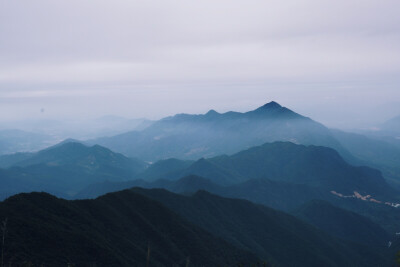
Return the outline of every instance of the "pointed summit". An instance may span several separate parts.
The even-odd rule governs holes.
[[[261,112],[270,111],[277,111],[282,109],[283,107],[281,105],[274,101],[270,101],[272,102],[267,103],[264,105],[260,107],[253,111]]]
[[[261,107],[259,108],[266,109],[275,109],[282,108],[282,106],[278,103],[274,101],[270,101],[272,102],[267,103]]]
[[[278,103],[274,101],[272,101],[260,107],[253,111],[248,112],[247,114],[252,114],[250,115],[260,117],[266,118],[287,119],[300,118],[304,118],[304,117],[298,114],[287,108],[282,106]]]

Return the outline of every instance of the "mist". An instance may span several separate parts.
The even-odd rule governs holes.
[[[245,112],[273,100],[330,127],[345,129],[372,128],[400,114],[400,18],[397,13],[400,8],[399,1],[285,1],[217,1],[203,1],[199,3],[180,1],[95,1],[80,1],[56,2],[48,0],[24,1],[2,1],[0,8],[0,35],[5,37],[0,42],[0,120],[4,128],[10,127],[23,128],[29,122],[54,120],[61,121],[91,121],[110,115],[132,119],[146,118],[155,120],[178,113],[200,114],[212,109],[222,112],[232,110]],[[40,126],[32,126],[30,130],[36,130]]]

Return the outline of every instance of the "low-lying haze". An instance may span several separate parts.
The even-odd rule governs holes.
[[[203,113],[212,108],[221,112],[229,110],[243,111],[252,109],[272,100],[332,127],[347,128],[369,127],[400,114],[400,2],[396,0],[323,1],[317,0],[293,1],[131,1],[85,1],[21,0],[0,2],[0,116],[0,120],[87,118],[93,118],[111,114],[132,118],[156,119],[177,113]]]

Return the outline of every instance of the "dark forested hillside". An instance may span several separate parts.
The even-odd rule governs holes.
[[[333,235],[360,243],[383,247],[387,245],[392,238],[384,229],[367,218],[356,213],[345,210],[334,206],[326,201],[318,200],[312,200],[299,207],[294,213],[295,215],[309,223]]]
[[[69,201],[58,199],[45,193],[18,194],[0,203],[0,216],[1,220],[7,219],[7,234],[4,248],[6,265],[17,266],[24,264],[31,264],[35,266],[66,266],[70,265],[83,266],[146,266],[146,259],[150,249],[150,266],[186,266],[188,259],[191,266],[235,266],[239,264],[246,266],[257,262],[258,258],[251,253],[237,248],[201,229],[189,223],[159,203],[131,191],[124,191],[116,193],[108,194],[95,200]]]
[[[184,196],[171,193],[165,190],[147,190],[134,187],[134,191],[161,202],[168,207],[193,223],[241,248],[250,250],[265,258],[278,266],[363,266],[386,265],[386,260],[379,255],[378,251],[387,244],[379,244],[381,248],[377,250],[336,239],[316,229],[294,217],[272,209],[243,200],[223,198],[201,190],[192,196]]]

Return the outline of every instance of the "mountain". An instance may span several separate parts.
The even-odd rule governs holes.
[[[352,193],[356,191],[363,194],[371,194],[388,197],[397,193],[388,186],[379,171],[365,167],[355,167],[349,164],[334,150],[326,147],[297,145],[289,142],[275,142],[262,145],[245,150],[231,156],[220,156],[208,160],[212,163],[229,170],[249,179],[268,179],[278,181],[288,182],[296,184],[305,184],[327,190],[332,191],[332,190],[346,194]]]
[[[0,155],[0,168],[7,168],[11,167],[19,162],[24,161],[32,157],[34,153],[30,152],[19,152],[15,153],[2,155]]]
[[[70,201],[57,198],[45,193],[18,194],[0,203],[0,220],[7,218],[7,235],[5,241],[4,252],[5,264],[20,266],[114,266],[183,266],[190,262],[190,266],[236,266],[241,263],[248,267],[259,259],[251,253],[237,248],[218,238],[206,231],[188,222],[159,203],[131,191],[124,191],[106,195],[94,200]],[[149,264],[145,261],[149,252]]]
[[[13,162],[12,167],[0,171],[0,197],[4,198],[13,194],[22,192],[41,191],[46,191],[56,195],[68,198],[90,184],[98,182],[109,181],[126,181],[132,179],[136,173],[141,172],[147,167],[147,164],[138,160],[125,157],[121,154],[115,153],[106,148],[97,145],[88,147],[80,143],[72,142],[66,142],[35,153],[25,154],[18,162]],[[4,163],[7,157],[3,156],[0,160]],[[17,155],[11,155],[14,160]]]
[[[73,141],[71,142],[64,142],[60,144],[38,152],[33,154],[27,159],[14,163],[13,166],[23,167],[40,164],[45,164],[49,166],[55,166],[72,165],[84,167],[87,171],[92,172],[98,171],[100,169],[102,172],[105,168],[112,170],[122,170],[134,173],[138,173],[142,171],[146,168],[147,164],[139,160],[128,158],[118,153],[113,152],[107,148],[96,145],[90,147],[78,142]]]
[[[52,137],[44,134],[40,134],[34,133],[18,130],[14,130],[10,129],[11,130],[0,130],[0,155],[16,153],[17,152],[21,152],[36,151],[42,149],[51,145],[56,142]]]
[[[181,160],[172,158],[158,161],[152,164],[150,164],[146,170],[138,175],[138,178],[149,181],[153,181],[157,180],[161,178],[166,179],[176,179],[176,176],[181,174],[180,173],[194,163],[194,161],[188,160]]]
[[[320,200],[311,200],[300,207],[293,213],[298,217],[311,224],[335,236],[364,244],[379,246],[386,246],[391,239],[391,236],[381,227],[367,218],[356,213],[342,209],[333,205],[328,202]]]
[[[199,190],[204,190],[221,196],[248,200],[257,203],[262,204],[277,209],[285,211],[291,211],[304,203],[314,199],[321,199],[330,200],[335,197],[329,192],[301,184],[294,184],[283,182],[273,181],[266,179],[253,179],[238,184],[227,186],[217,185],[210,180],[196,175],[190,175],[177,180],[167,180],[161,179],[149,182],[140,179],[131,181],[121,182],[111,182],[107,181],[93,184],[88,186],[75,195],[74,198],[79,199],[95,198],[102,195],[110,192],[114,192],[135,187],[140,187],[149,189],[160,188],[165,189],[172,192],[188,194],[197,192]]]
[[[195,162],[187,168],[176,174],[175,179],[192,174],[207,178],[217,184],[224,185],[229,185],[246,181],[252,179],[264,179],[295,184],[303,184],[328,191],[336,191],[343,194],[352,194],[356,191],[364,195],[371,195],[389,199],[397,196],[399,194],[387,184],[379,171],[366,167],[356,167],[349,164],[334,150],[326,147],[297,145],[289,142],[274,142],[251,148],[229,156],[225,155],[207,159],[201,159]]]
[[[247,196],[250,191],[254,190],[254,197],[262,190],[259,197],[263,201],[256,201],[278,208],[288,210],[300,200],[310,201],[309,196],[313,196],[322,199],[326,199],[332,196],[332,191],[345,195],[352,195],[356,192],[364,196],[368,195],[381,201],[396,201],[399,197],[398,192],[388,185],[379,171],[366,167],[356,167],[348,164],[337,152],[332,149],[324,147],[298,145],[288,142],[268,143],[245,150],[230,156],[226,155],[207,159],[203,158],[192,163],[182,161],[172,160],[171,168],[163,162],[164,168],[157,168],[153,171],[151,166],[141,174],[135,176],[148,182],[160,180],[177,180],[183,177],[194,175],[203,177],[220,186],[228,186],[231,192],[237,192],[234,196],[243,195]],[[106,193],[109,185],[94,186],[81,196],[95,196],[99,193]],[[279,196],[277,192],[283,196],[287,196],[289,201],[274,204],[274,196]],[[119,184],[113,189],[117,190],[137,185],[134,183]],[[172,185],[166,185],[165,181],[160,185],[170,190]],[[146,187],[155,187],[158,183]],[[265,197],[267,191],[270,197]],[[137,186],[144,186],[142,182]]]
[[[400,186],[400,146],[397,146],[392,143],[382,140],[380,140],[375,137],[369,137],[359,134],[345,132],[337,130],[331,130],[333,136],[339,141],[341,145],[364,164],[378,169],[382,171],[384,175],[389,181],[394,182]]]
[[[159,180],[151,182],[147,182],[142,180],[137,180],[125,182],[106,182],[93,184],[87,187],[73,197],[80,199],[94,198],[104,194],[134,187],[139,187],[151,189],[162,188],[177,193],[188,194],[192,194],[200,190],[205,190],[209,192],[220,196],[239,199],[244,199],[276,209],[292,213],[296,213],[300,206],[306,205],[314,200],[324,200],[341,209],[351,211],[371,220],[374,223],[378,225],[391,235],[400,232],[400,209],[383,203],[378,203],[365,199],[356,198],[355,196],[347,197],[342,197],[335,195],[328,191],[302,184],[295,184],[264,179],[254,179],[230,186],[222,186],[215,184],[208,179],[193,175],[175,181],[171,180]]]
[[[121,154],[112,152],[112,151],[104,147],[97,145],[89,147],[74,140],[70,141],[66,141],[35,153],[22,153],[0,156],[0,167],[24,167],[41,164],[44,164],[48,166],[67,166],[71,165],[83,167],[88,172],[104,171],[106,169],[113,171],[133,173],[138,173],[143,171],[147,168],[147,164],[139,160],[125,157]]]
[[[223,154],[231,154],[250,147],[273,141],[289,141],[304,144],[322,145],[334,148],[346,157],[352,158],[331,135],[328,129],[322,125],[310,119],[300,115],[274,102],[270,102],[261,107],[245,113],[233,112],[219,113],[213,110],[201,115],[180,114],[157,121],[147,128],[141,131],[132,131],[116,136],[91,140],[90,143],[103,145],[115,151],[131,156],[150,161],[171,158],[190,159],[207,158]]]
[[[191,222],[222,238],[240,248],[252,251],[269,262],[274,266],[369,266],[386,265],[386,260],[377,253],[378,249],[373,249],[336,239],[322,232],[292,216],[272,209],[243,200],[223,198],[204,191],[200,191],[191,196],[182,196],[163,190],[149,190],[138,188],[132,190],[162,203],[166,206]]]
[[[110,182],[108,181],[92,184],[86,187],[74,196],[75,199],[90,199],[98,197],[105,194],[135,187],[138,187],[150,189],[158,188],[159,189],[166,189],[172,192],[179,193],[194,193],[200,190],[206,190],[223,196],[225,191],[230,191],[231,187],[224,187],[217,185],[213,183],[208,179],[194,175],[189,175],[191,176],[184,177],[178,180],[171,180],[161,179],[154,181],[147,181],[140,179],[130,181],[120,182]]]
[[[364,201],[360,199],[352,197],[336,197],[328,201],[335,206],[346,210],[354,212],[360,215],[369,219],[373,222],[379,225],[392,236],[400,232],[400,209],[389,205],[385,205],[382,203],[378,203],[371,201]]]

